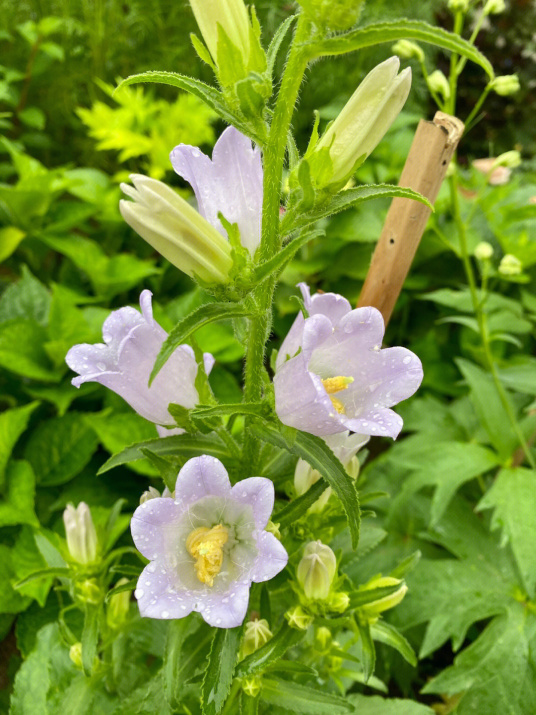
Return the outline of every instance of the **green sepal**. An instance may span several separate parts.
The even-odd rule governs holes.
[[[403,579],[416,567],[422,556],[421,551],[417,550],[406,558],[391,571],[388,575],[394,578]]]
[[[249,34],[250,46],[250,52],[247,67],[249,72],[264,74],[267,69],[267,57],[261,43],[261,39],[262,29],[259,22],[254,5],[250,5],[250,10],[251,22]]]
[[[285,246],[272,258],[256,266],[253,271],[252,280],[252,284],[255,285],[276,274],[280,273],[292,259],[298,250],[312,240],[326,235],[324,229],[314,229],[316,230],[302,232],[294,238]]]
[[[379,620],[371,626],[371,635],[373,640],[383,643],[397,650],[408,663],[414,667],[417,665],[417,658],[413,649],[405,637],[391,624],[383,620]]]
[[[298,16],[294,15],[287,18],[284,22],[280,24],[271,41],[266,54],[267,66],[267,70],[270,76],[272,76],[276,58],[282,43],[289,29]]]
[[[223,87],[227,88],[232,86],[237,82],[246,77],[248,73],[245,63],[245,59],[240,48],[232,42],[222,25],[218,23],[217,28],[217,72],[218,80]]]
[[[482,67],[491,80],[495,77],[491,63],[473,44],[453,33],[421,21],[404,19],[395,21],[375,23],[319,42],[311,42],[308,46],[310,58],[342,54],[388,42],[390,43],[405,39],[428,43],[462,56]]]
[[[204,43],[199,39],[195,33],[190,33],[190,39],[195,50],[200,59],[212,68],[212,69],[216,74],[216,67],[211,56],[209,51]]]

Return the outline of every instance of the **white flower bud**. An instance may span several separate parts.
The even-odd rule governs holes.
[[[242,0],[189,0],[200,31],[214,61],[218,65],[218,25],[223,29],[231,41],[241,52],[244,64],[247,65],[250,51],[250,22],[246,6]]]
[[[394,54],[404,59],[415,59],[421,62],[424,60],[424,53],[421,47],[417,43],[407,40],[402,39],[394,44],[391,49]]]
[[[375,148],[400,112],[408,96],[411,85],[411,70],[407,68],[397,75],[400,60],[393,56],[373,69],[360,84],[335,121],[330,125],[314,149],[313,154],[327,148],[332,164],[332,173],[327,183],[341,182],[348,179],[354,168],[358,159],[367,157]]]
[[[74,562],[83,565],[87,565],[96,561],[98,552],[98,544],[96,532],[91,515],[90,509],[86,503],[81,502],[76,509],[72,504],[68,504],[63,514],[68,550]]]
[[[333,580],[335,576],[337,565],[335,555],[331,548],[320,541],[315,541],[307,544],[304,550],[304,554],[298,565],[297,572],[298,581],[303,590],[306,597],[312,600],[325,600],[328,598]]]
[[[474,255],[477,260],[482,261],[486,261],[491,259],[493,255],[493,247],[489,242],[483,241],[478,243],[474,250]]]
[[[494,92],[500,96],[509,96],[518,92],[520,88],[520,84],[518,76],[515,74],[510,75],[497,76],[490,85]]]
[[[245,631],[241,649],[242,657],[245,657],[251,654],[257,650],[270,640],[273,636],[268,623],[265,619],[258,619],[247,623],[245,627]]]
[[[505,276],[516,276],[521,274],[523,266],[521,261],[515,256],[511,254],[505,254],[501,260],[498,269],[499,273]]]
[[[320,473],[314,469],[304,460],[300,458],[297,463],[294,478],[294,484],[297,496],[305,494],[311,486],[317,482],[321,477]],[[315,503],[308,510],[309,513],[318,513],[322,512],[328,501],[331,494],[331,488],[327,487]]]
[[[483,9],[484,15],[497,14],[503,13],[506,9],[506,5],[504,0],[488,0],[485,5]]]
[[[430,74],[427,79],[427,83],[431,91],[440,95],[445,100],[450,99],[450,87],[447,78],[441,70],[437,69]]]
[[[385,577],[380,576],[372,578],[361,590],[368,590],[390,586],[394,586],[400,584],[400,588],[390,595],[367,604],[360,608],[361,612],[371,621],[375,621],[383,611],[389,610],[399,604],[403,599],[407,591],[407,586],[402,580],[392,577]]]

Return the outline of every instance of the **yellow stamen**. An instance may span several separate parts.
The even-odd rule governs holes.
[[[327,393],[328,394],[337,413],[341,414],[345,414],[345,408],[342,402],[338,399],[331,396],[348,388],[349,385],[353,383],[354,377],[337,376],[329,378],[322,379],[322,383]]]
[[[220,572],[223,560],[223,547],[228,539],[228,530],[221,523],[209,529],[208,527],[200,527],[193,530],[189,535],[186,541],[186,547],[188,552],[196,561],[194,566],[198,580],[212,588],[214,579]]]

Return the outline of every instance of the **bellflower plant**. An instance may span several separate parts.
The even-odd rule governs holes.
[[[352,309],[347,300],[339,295],[328,293],[311,296],[306,284],[299,284],[309,318],[299,314],[284,341],[278,354],[274,381],[276,412],[283,423],[318,436],[331,435],[349,430],[356,433],[396,438],[402,427],[402,419],[389,408],[414,394],[423,379],[422,366],[416,355],[402,347],[381,349],[384,332],[384,323],[380,312],[372,307]]]
[[[175,426],[175,421],[168,410],[169,403],[176,403],[186,408],[193,408],[198,403],[198,393],[194,383],[198,369],[192,348],[187,345],[179,346],[150,386],[149,379],[154,362],[167,336],[167,332],[153,319],[152,302],[152,293],[145,289],[140,296],[141,315],[135,308],[125,307],[111,313],[103,325],[103,344],[80,344],[70,349],[66,357],[67,366],[80,374],[71,381],[75,388],[86,382],[97,382],[116,392],[144,418],[159,425]],[[214,358],[207,352],[204,356],[204,369],[209,373],[214,363]]]
[[[232,628],[242,624],[247,610],[251,583],[271,579],[285,567],[288,558],[284,547],[273,535],[265,530],[273,508],[274,488],[270,479],[255,477],[240,481],[232,487],[223,464],[215,458],[203,456],[188,461],[178,474],[173,498],[156,498],[143,502],[134,514],[131,525],[134,542],[142,554],[151,561],[141,575],[135,593],[142,615],[160,619],[181,618],[197,610],[208,624],[221,628]]]

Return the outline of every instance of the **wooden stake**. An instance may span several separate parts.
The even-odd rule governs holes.
[[[409,199],[395,198],[391,204],[358,301],[358,306],[374,306],[381,312],[387,325],[416,252],[431,212],[425,205]],[[458,118],[437,111],[433,122],[421,120],[419,124],[398,185],[411,188],[426,196],[433,205],[437,196],[452,157],[464,130],[464,125]]]

